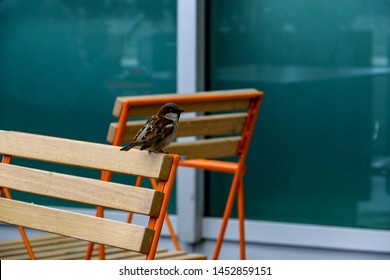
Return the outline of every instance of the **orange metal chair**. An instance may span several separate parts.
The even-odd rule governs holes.
[[[152,154],[136,150],[124,153],[114,146],[25,133],[5,131],[0,131],[0,153],[3,157],[0,167],[0,196],[4,192],[6,198],[0,197],[0,221],[12,224],[18,225],[23,240],[31,259],[36,259],[35,255],[25,232],[24,227],[32,228],[61,235],[106,245],[145,254],[147,259],[154,259],[169,200],[179,159],[179,155]],[[12,199],[9,189],[89,204],[102,206],[148,216],[148,226],[134,225],[95,217],[45,206],[23,202]],[[26,158],[34,160],[81,167],[146,177],[158,180],[157,190],[142,188],[137,188],[127,185],[102,181],[80,176],[76,176],[11,164],[12,157]],[[85,259],[90,259],[91,255],[87,254]]]
[[[186,160],[181,160],[179,165],[205,170],[232,173],[234,175],[223,216],[222,223],[214,252],[213,259],[217,259],[223,242],[225,232],[236,196],[238,200],[238,209],[240,244],[240,259],[246,259],[245,245],[244,214],[244,190],[243,177],[246,170],[245,162],[260,106],[263,97],[263,93],[253,89],[202,92],[191,94],[168,94],[140,96],[117,97],[112,114],[119,118],[118,122],[110,124],[107,140],[114,145],[119,146],[131,140],[145,121],[134,120],[134,118],[149,116],[156,113],[161,106],[168,102],[174,102],[188,112],[205,113],[189,118],[181,118],[177,137],[195,136],[203,138],[188,142],[175,142],[165,149],[166,151],[184,156]],[[238,156],[238,162],[232,162],[216,159],[231,156]],[[173,229],[171,227],[171,234],[175,242],[177,242]]]

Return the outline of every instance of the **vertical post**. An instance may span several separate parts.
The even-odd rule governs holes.
[[[155,231],[151,246],[148,254],[147,255],[146,259],[150,260],[153,259],[156,253],[157,247],[161,233],[161,232],[167,211],[170,196],[172,191],[178,164],[180,160],[180,156],[174,155],[172,159],[172,163],[167,181],[160,180],[157,187],[157,190],[164,192],[164,196],[158,217],[150,217],[148,225],[148,228],[154,229]]]
[[[205,46],[204,42],[205,38],[205,0],[177,0],[177,10],[178,38],[177,43],[178,47],[177,60],[177,91],[179,94],[195,92],[204,90],[204,70]],[[203,215],[203,195],[204,191],[203,178],[203,171],[199,171],[191,168],[179,167],[177,177],[177,187],[178,229],[180,241],[184,243],[186,252],[191,250],[191,245],[201,240],[201,219]]]
[[[244,197],[244,189],[243,178],[241,178],[240,184],[238,189],[237,200],[238,210],[239,226],[239,230],[240,250],[240,257],[241,261],[246,259],[246,254],[245,233],[245,218]]]

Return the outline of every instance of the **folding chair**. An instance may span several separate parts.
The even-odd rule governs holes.
[[[0,152],[3,156],[0,166],[0,196],[3,192],[6,198],[0,198],[0,221],[7,223],[18,225],[30,258],[35,259],[34,251],[26,234],[24,227],[31,228],[44,231],[136,252],[146,255],[146,259],[154,259],[169,200],[179,159],[178,155],[155,154],[134,150],[124,154],[115,146],[16,132],[0,131]],[[93,205],[101,205],[105,207],[136,213],[147,216],[147,226],[130,224],[64,210],[52,207],[38,205],[12,199],[9,189]],[[128,185],[98,180],[77,175],[71,175],[11,164],[11,159],[16,157],[48,162],[56,164],[67,165],[146,177],[158,180],[157,190],[133,187]],[[85,255],[88,260],[92,255]],[[87,244],[85,242],[84,255]],[[4,248],[0,243],[0,250]]]
[[[263,93],[253,89],[202,92],[191,94],[168,94],[141,96],[135,96],[117,97],[112,114],[120,120],[110,124],[107,141],[117,146],[132,140],[137,131],[145,122],[136,118],[154,115],[162,105],[168,102],[174,102],[187,112],[203,113],[191,118],[181,118],[177,137],[197,136],[197,140],[186,142],[175,142],[165,149],[166,151],[184,156],[186,160],[181,160],[178,165],[212,171],[233,173],[234,175],[223,216],[222,223],[214,252],[213,259],[218,258],[227,225],[235,199],[238,198],[238,209],[240,244],[240,258],[245,260],[244,201],[244,190],[243,177],[246,170],[245,161],[263,96]],[[232,162],[214,159],[233,156],[238,156],[238,162]]]

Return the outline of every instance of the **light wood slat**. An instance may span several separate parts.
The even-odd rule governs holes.
[[[30,243],[32,246],[35,255],[37,256],[43,252],[49,251],[52,252],[60,250],[80,250],[80,252],[85,252],[86,247],[84,246],[86,242],[82,240],[72,240],[70,239],[65,242],[60,243],[56,244],[50,244],[50,243],[39,246],[33,245]],[[24,243],[19,243],[20,247],[12,248],[8,248],[8,250],[6,250],[0,253],[0,259],[2,259],[6,257],[15,257],[20,256],[22,257],[28,254],[27,253]],[[77,248],[79,249],[74,249]]]
[[[108,253],[106,251],[106,259],[111,260],[122,260],[131,259],[135,257],[139,257],[142,259],[146,259],[146,255],[139,253],[118,249],[116,250],[109,250]],[[92,259],[98,259],[98,250],[96,250],[96,252]],[[156,255],[160,253],[162,251],[158,251],[157,250]],[[106,249],[110,249],[109,247]]]
[[[51,246],[47,246],[45,251],[37,252],[36,255],[37,259],[54,260],[59,259],[63,260],[80,259],[84,259],[86,250],[88,243],[86,242],[78,245],[74,245],[75,241],[68,243],[72,246],[60,248],[54,248]],[[107,254],[117,251],[124,251],[122,249],[111,247],[106,246],[105,250]],[[98,246],[95,246],[95,256],[99,257],[98,256]],[[140,254],[140,253],[129,251],[136,254]]]
[[[180,122],[177,137],[198,136],[214,135],[237,134],[242,132],[247,113],[236,113],[234,114],[227,114],[204,116],[199,116],[195,118],[190,118],[184,119]]]
[[[87,241],[67,237],[65,236],[45,233],[44,235],[29,237],[29,241],[31,245],[34,249],[34,252],[38,248],[45,248],[53,246],[62,245],[69,246],[69,243],[81,242],[85,243]],[[26,252],[25,246],[21,239],[17,239],[13,240],[0,241],[0,259],[2,255],[8,251],[10,251],[22,249]]]
[[[66,260],[84,259],[85,255],[85,249],[88,243],[87,241],[76,239],[58,235],[46,234],[45,235],[36,237],[29,238],[35,254],[38,259],[53,260],[57,259]],[[16,260],[29,259],[27,252],[21,239],[16,239],[18,240],[5,241],[0,242],[0,250],[5,252],[0,255],[0,259],[5,260]],[[156,259],[194,260],[202,260],[207,259],[205,255],[194,253],[187,254],[187,253],[180,251],[170,251],[161,248],[156,251]],[[105,250],[106,254],[106,259],[111,260],[128,260],[145,259],[145,255],[143,254],[114,247],[106,246]],[[98,259],[98,246],[95,246],[92,255],[92,259]],[[12,244],[15,247],[8,247]]]
[[[130,259],[136,258],[145,259],[146,255],[141,253],[130,251],[125,250],[117,248],[106,246],[105,251],[106,255],[105,256],[107,260],[111,260]],[[79,251],[75,250],[69,251],[59,251],[52,255],[50,253],[47,253],[47,256],[43,255],[38,259],[52,260],[56,260],[60,259],[65,260],[79,260],[85,258],[85,247],[88,245],[85,242],[85,246],[81,247]],[[92,250],[92,255],[91,260],[95,260],[99,259],[99,255],[98,246],[95,246],[93,252]],[[167,249],[158,249],[156,253],[156,257],[159,254],[164,253]],[[48,252],[50,251],[50,246],[47,249]]]
[[[186,159],[205,158],[214,158],[227,157],[237,155],[238,146],[242,137],[225,137],[221,138],[209,139],[186,142],[176,142],[172,144],[163,150],[168,152],[178,154],[186,157]]]
[[[53,245],[49,243],[44,246],[39,247],[33,246],[33,250],[35,255],[37,259],[54,260],[59,259],[63,260],[80,259],[84,259],[86,250],[88,243],[86,241],[69,238],[66,238],[61,245]],[[7,255],[1,256],[0,255],[0,259],[30,259],[25,248],[22,250],[13,250],[9,251]],[[136,252],[130,251],[126,251],[122,249],[106,246],[105,253],[106,251],[106,256],[120,252],[128,252],[128,254],[140,255],[141,254]],[[98,259],[98,246],[95,246],[92,256]],[[20,245],[24,246],[24,244],[19,240]]]
[[[65,238],[67,239],[62,243],[69,247],[64,246],[60,247],[58,246],[54,246],[49,243],[45,246],[40,248],[40,250],[33,246],[34,254],[38,259],[53,260],[68,260],[85,259],[85,251],[89,242],[70,238]],[[139,256],[145,258],[146,255],[137,252],[129,251],[113,247],[105,246],[106,259],[126,259]],[[0,259],[30,259],[25,248],[23,253],[17,253],[11,254],[15,251],[13,249],[8,255],[3,257],[0,256]],[[99,259],[98,247],[99,246],[95,246],[92,255],[91,259]],[[167,250],[158,250],[157,253],[161,253]],[[20,245],[24,245],[19,239]]]
[[[64,238],[63,236],[50,234],[45,234],[43,235],[31,237],[29,239],[31,244],[38,244],[42,242],[45,243],[50,240],[55,240],[59,239]],[[7,246],[12,246],[10,247],[17,246],[20,244],[24,247],[23,243],[21,243],[21,239],[14,239],[10,240],[0,241],[0,250],[1,252],[3,248]]]
[[[87,243],[85,242],[77,247],[71,246],[69,248],[57,249],[50,246],[46,246],[43,251],[38,252],[34,249],[34,253],[37,259],[52,260],[80,260],[85,258],[85,252],[87,247]],[[106,247],[105,251],[106,255],[106,259],[116,259],[115,257],[119,255],[123,258],[130,258],[134,256],[143,256],[145,259],[145,255],[141,253],[130,251],[126,251],[122,249],[111,247]],[[5,260],[28,260],[29,257],[25,249],[24,253],[5,256],[0,258],[0,259]],[[94,251],[93,251],[91,259],[99,259],[98,247],[97,245]],[[73,245],[73,242],[69,243]]]
[[[84,254],[86,249],[85,241],[81,240],[75,240],[73,241],[69,240],[63,243],[57,244],[47,244],[44,246],[32,246],[35,256],[39,259],[44,258],[46,259],[50,256],[55,256],[59,254],[56,252],[64,252],[64,251],[68,253],[77,251]],[[21,244],[23,248],[9,250],[0,254],[0,259],[9,258],[29,258],[29,257],[23,243]]]
[[[52,246],[66,245],[66,243],[71,242],[87,242],[85,241],[71,238],[60,235],[49,234],[45,233],[44,235],[40,236],[39,235],[39,239],[36,239],[36,237],[29,237],[29,241],[33,248],[38,248],[43,247]],[[13,249],[13,250],[24,249],[25,251],[25,246],[21,239],[15,239],[17,240],[1,241],[0,244],[0,254],[1,254],[6,251]]]
[[[187,252],[179,251],[169,251],[164,253],[163,253],[158,256],[156,256],[155,260],[161,260],[165,259],[178,258],[182,257],[187,254],[185,253]]]
[[[153,216],[156,217],[160,210],[163,197],[163,193],[150,189],[133,187],[116,183],[68,175],[40,170],[0,163],[0,185],[6,187],[26,192],[86,203],[94,205],[100,205],[106,207]]]
[[[8,223],[64,235],[80,239],[87,240],[116,247],[139,252],[147,253],[150,247],[154,232],[153,230],[139,226],[85,215],[26,203],[2,198],[0,198],[0,221]]]
[[[155,255],[158,257],[155,259],[161,259],[178,260],[205,260],[208,258],[204,255],[195,253],[187,253],[185,254],[171,254],[168,258],[168,256],[163,257],[165,258],[160,257],[160,255]]]
[[[246,113],[236,113],[232,114],[225,114],[205,116],[200,116],[192,118],[184,118],[180,120],[178,133],[176,137],[199,136],[204,136],[208,135],[211,136],[215,135],[234,134],[241,133],[244,125],[245,119],[247,115]],[[126,129],[122,139],[122,143],[132,141],[138,130],[145,124],[145,119],[140,121],[131,121],[127,122]],[[108,131],[107,140],[109,143],[113,143],[118,125],[117,121],[116,123],[111,123]]]
[[[202,101],[200,102],[183,103],[179,102],[175,102],[178,106],[182,108],[186,112],[213,112],[233,110],[243,110],[248,108],[249,103],[249,99],[243,99],[239,100],[224,100],[210,101],[206,103]],[[150,116],[156,114],[161,107],[164,103],[163,104],[143,106],[134,106],[130,108],[129,113],[129,117],[141,117]],[[119,117],[119,115],[114,115],[115,117]]]
[[[232,110],[247,109],[250,97],[260,96],[262,93],[254,89],[245,89],[241,90],[214,91],[194,93],[192,94],[168,94],[154,95],[150,97],[138,96],[126,96],[117,98],[114,105],[113,114],[115,117],[119,117],[124,100],[131,100],[134,105],[130,110],[130,116],[149,116],[155,114],[162,105],[168,102],[173,102],[180,106],[187,112],[212,112],[228,110]],[[206,99],[210,96],[214,96],[215,100]],[[189,103],[186,98],[192,99]],[[217,100],[219,95],[220,100]],[[147,104],[149,106],[142,106]]]
[[[14,155],[15,156],[71,165],[80,166],[103,170],[154,178],[167,179],[169,175],[172,159],[169,155],[144,152],[136,150],[132,150],[125,153],[118,148],[113,146],[73,140],[9,131],[0,131],[0,154]]]

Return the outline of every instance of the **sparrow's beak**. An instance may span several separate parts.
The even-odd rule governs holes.
[[[185,110],[181,108],[178,109],[180,109],[180,113],[185,112]]]

